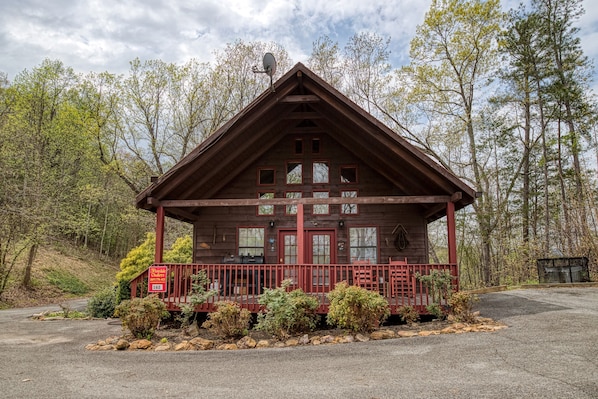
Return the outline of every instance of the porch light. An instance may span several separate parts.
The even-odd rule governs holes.
[[[274,220],[270,220],[269,222],[269,226],[270,228],[274,228],[275,224],[275,221]]]
[[[345,225],[345,224],[344,220],[339,220],[338,224],[339,228],[343,228]]]

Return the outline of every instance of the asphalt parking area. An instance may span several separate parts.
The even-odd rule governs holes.
[[[552,288],[537,290],[515,290],[481,295],[477,306],[482,315],[507,324],[509,328],[491,333],[474,333],[407,338],[361,343],[226,352],[220,351],[190,352],[88,352],[83,346],[100,338],[120,334],[120,327],[104,320],[39,322],[27,318],[42,308],[0,311],[0,396],[20,398],[179,398],[452,398],[597,398],[598,392],[598,288]]]

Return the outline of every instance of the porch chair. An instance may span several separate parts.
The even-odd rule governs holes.
[[[375,277],[372,269],[353,269],[353,284],[369,290],[375,291],[379,291],[379,282]],[[352,265],[369,265],[371,261],[367,260],[355,260]]]
[[[408,269],[402,269],[398,270],[390,270],[389,280],[390,290],[391,297],[403,296],[405,295],[408,297],[413,298],[415,293],[416,285],[415,280],[411,274]]]

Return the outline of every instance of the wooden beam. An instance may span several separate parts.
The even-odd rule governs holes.
[[[282,103],[316,103],[320,101],[319,97],[315,95],[289,95],[285,97],[284,97],[279,101]]]
[[[263,199],[213,199],[191,200],[161,200],[160,205],[166,207],[215,207],[238,206],[282,205],[307,205],[360,204],[364,205],[373,204],[422,204],[445,203],[450,202],[451,196],[437,195],[439,196],[384,196],[362,197],[341,197],[319,198],[285,198]]]
[[[323,117],[320,113],[314,112],[293,112],[284,117],[286,118],[284,119],[293,120],[302,120],[307,119],[311,120],[318,119],[322,119]]]
[[[305,243],[304,220],[304,213],[303,204],[297,204],[297,212],[296,216],[297,220],[296,224],[297,232],[296,231],[297,237],[297,264],[305,264]],[[282,246],[283,244],[278,243]]]
[[[446,205],[447,228],[448,248],[448,253],[449,263],[457,264],[457,252],[456,233],[455,210],[455,206],[454,202],[449,201]]]
[[[156,214],[156,229],[155,256],[154,263],[162,263],[163,257],[164,233],[164,217],[165,215],[163,206],[158,206]]]

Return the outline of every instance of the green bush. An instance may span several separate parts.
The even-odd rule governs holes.
[[[117,282],[116,295],[115,293],[116,299],[116,305],[120,304],[122,301],[131,299],[131,293],[130,282],[127,280],[120,280]],[[144,287],[138,287],[138,289],[141,288],[146,288]]]
[[[475,316],[473,312],[473,304],[478,301],[478,297],[474,295],[464,292],[460,291],[452,294],[448,301],[450,308],[450,313],[456,321],[470,323],[475,321]]]
[[[284,338],[294,333],[298,333],[312,330],[316,327],[317,317],[316,311],[319,306],[319,301],[314,297],[308,295],[299,289],[287,293],[287,288],[291,285],[291,280],[283,280],[281,287],[273,289],[265,289],[259,300],[264,309],[258,313],[255,329],[265,331],[280,338]]]
[[[133,335],[138,338],[145,338],[150,339],[153,335],[161,320],[162,319],[169,316],[164,303],[155,295],[150,295],[144,298],[135,298],[121,302],[115,309],[115,315],[121,318],[124,327],[128,328]]]
[[[427,310],[429,314],[441,320],[445,319],[447,315],[447,313],[443,307],[437,303],[433,303],[426,306],[426,310]]]
[[[329,311],[327,318],[328,324],[348,329],[354,332],[369,332],[374,330],[380,326],[390,315],[390,311],[388,303],[385,298],[378,293],[356,286],[349,286],[345,281],[335,285],[335,289],[329,292],[327,296],[330,302]]]
[[[420,316],[419,314],[413,306],[402,306],[398,308],[397,312],[398,314],[405,323],[409,323],[410,324],[415,323],[419,320]]]
[[[89,316],[96,318],[108,318],[113,316],[115,311],[116,303],[116,293],[114,288],[107,288],[97,293],[88,301],[87,308],[87,312]]]
[[[145,241],[138,246],[130,250],[126,257],[121,260],[120,267],[121,271],[116,276],[117,281],[123,280],[129,282],[135,276],[148,268],[154,262],[155,254],[155,244],[156,240],[155,233],[147,233]]]
[[[251,312],[246,309],[240,308],[239,304],[231,301],[216,302],[217,311],[208,314],[208,319],[201,326],[209,330],[218,336],[226,339],[239,337],[247,335],[251,318]]]
[[[207,302],[209,298],[217,294],[217,290],[211,290],[205,289],[210,286],[211,281],[208,277],[205,270],[200,270],[197,274],[190,275],[191,281],[191,289],[188,295],[188,303],[178,303],[179,308],[181,309],[181,313],[179,319],[182,328],[185,328],[196,321],[197,314],[195,310],[196,307]]]

